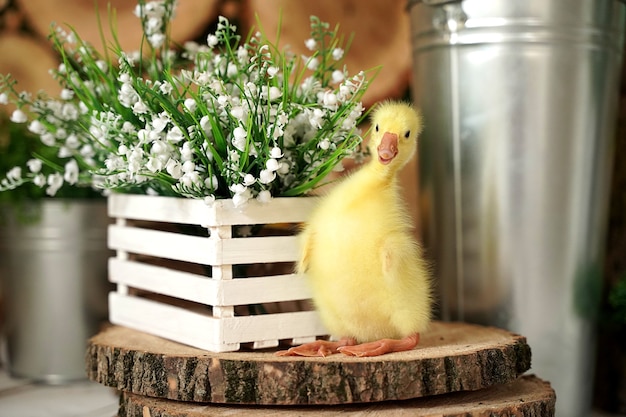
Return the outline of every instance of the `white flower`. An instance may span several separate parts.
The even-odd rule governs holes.
[[[108,71],[108,65],[105,61],[101,60],[97,60],[96,63],[96,65],[102,72],[107,73]]]
[[[158,158],[154,157],[150,157],[147,163],[146,164],[146,168],[150,171],[154,173],[162,170],[163,168],[163,162]]]
[[[138,100],[132,107],[133,112],[136,114],[144,114],[148,112],[148,108],[145,103],[141,100]]]
[[[191,172],[187,172],[181,177],[179,181],[186,187],[189,188],[198,187],[201,182],[200,176],[198,172],[197,171],[193,171]]]
[[[80,113],[79,112],[78,108],[72,103],[65,103],[62,108],[61,115],[62,113],[62,119],[67,120],[77,120]]]
[[[342,58],[344,54],[344,50],[340,48],[335,48],[334,50],[333,48],[332,55],[333,59],[337,61],[341,59]]]
[[[331,91],[325,91],[323,95],[323,104],[325,107],[333,109],[337,107],[338,101],[337,96]]]
[[[326,138],[319,142],[317,146],[321,149],[324,150],[328,150],[330,147],[330,141]]]
[[[56,131],[55,135],[57,139],[63,139],[67,138],[68,135],[67,132],[64,128],[60,128]]]
[[[35,134],[40,135],[45,134],[46,130],[45,126],[38,120],[34,120],[29,124],[28,129],[29,131]]]
[[[17,166],[9,170],[6,175],[8,179],[15,181],[17,181],[21,179],[21,174],[22,170],[21,167],[17,167]]]
[[[260,171],[259,177],[259,181],[263,184],[268,184],[272,182],[275,179],[276,175],[272,170],[266,169],[264,169]]]
[[[247,62],[248,56],[249,56],[248,52],[246,48],[242,46],[239,46],[237,50],[237,57],[240,62]]]
[[[331,75],[332,83],[337,84],[343,81],[345,77],[343,71],[339,70],[334,70]]]
[[[180,150],[181,157],[182,157],[184,161],[191,160],[193,157],[194,151],[190,142],[184,142],[182,147]]]
[[[188,173],[194,172],[194,171],[196,167],[195,163],[189,160],[187,161],[185,161],[182,165],[182,171],[187,174]]]
[[[235,194],[232,198],[233,204],[235,208],[238,208],[243,206],[247,203],[250,198],[247,194]]]
[[[279,72],[279,68],[274,66],[270,66],[267,70],[267,74],[270,79],[275,77],[274,76]]]
[[[26,163],[28,168],[30,172],[34,173],[38,173],[41,171],[42,165],[42,161],[38,159],[31,159]]]
[[[289,162],[285,161],[282,161],[279,166],[279,168],[276,172],[280,175],[284,175],[290,172],[290,166]]]
[[[188,98],[184,100],[184,105],[190,112],[194,112],[196,109],[197,105],[194,99],[190,98]]]
[[[272,158],[271,158],[266,161],[266,166],[267,170],[272,171],[277,171],[279,168],[279,164],[277,160]]]
[[[74,91],[73,91],[69,89],[63,89],[60,94],[61,99],[64,100],[71,100],[74,96]]]
[[[214,190],[218,189],[219,183],[217,176],[213,175],[209,178],[206,178],[204,182],[205,186],[209,189]]]
[[[272,101],[273,101],[281,97],[282,96],[282,92],[278,87],[272,86],[269,90],[269,100]]]
[[[214,34],[209,34],[207,37],[207,45],[211,48],[215,47],[219,42],[219,41],[218,37]]]
[[[233,106],[230,112],[233,117],[241,121],[242,121],[247,117],[245,109],[241,106]]]
[[[173,90],[173,88],[171,84],[167,81],[164,81],[159,87],[160,92],[165,95],[170,95]]]
[[[148,35],[148,40],[152,47],[156,49],[156,48],[160,48],[163,44],[166,38],[164,34],[160,33],[156,33],[149,36]]]
[[[307,58],[305,57],[307,69],[314,71],[319,67],[319,60],[317,57]]]
[[[243,179],[243,183],[245,186],[249,186],[253,185],[256,181],[255,177],[251,174],[249,174],[249,173],[245,175]]]
[[[0,104],[4,105],[8,104],[8,97],[7,93],[3,93],[5,92],[1,93],[0,94]]]
[[[318,129],[320,129],[323,121],[324,113],[322,109],[316,108],[311,113],[309,119],[309,123],[314,127]]]
[[[236,65],[237,64],[231,63],[228,64],[227,69],[227,74],[226,72],[227,77],[233,77],[238,74],[239,71]]]
[[[162,19],[154,16],[148,19],[145,23],[145,28],[148,33],[154,33],[161,30],[162,26]]]
[[[272,197],[271,192],[267,190],[263,190],[259,192],[257,196],[257,200],[262,203],[269,203]]]
[[[66,163],[65,168],[64,176],[63,177],[66,182],[72,185],[76,183],[78,181],[79,171],[78,165],[76,161],[77,160],[70,160],[70,161]]]
[[[310,38],[306,40],[305,43],[306,48],[312,51],[316,50],[317,46],[317,43],[315,39],[311,38]]]
[[[79,151],[82,156],[86,158],[93,158],[95,155],[95,150],[94,150],[92,145],[88,143],[82,146]]]
[[[36,186],[41,187],[45,186],[46,184],[46,179],[45,175],[41,174],[37,174],[33,179],[33,182]]]
[[[166,140],[167,140],[173,143],[177,143],[184,139],[184,136],[182,130],[177,126],[175,126],[167,132],[166,136]]]
[[[166,166],[166,170],[170,176],[175,179],[179,179],[183,176],[182,166],[179,161],[173,160],[175,159],[171,159],[167,162]]]
[[[48,188],[46,190],[46,194],[50,196],[54,196],[59,189],[60,189],[63,184],[63,178],[60,173],[54,173],[50,175],[49,175],[47,179]]]
[[[161,159],[167,159],[169,156],[169,150],[168,146],[164,141],[160,140],[156,140],[152,142],[152,145],[150,150],[151,154],[152,154],[158,157],[165,157]]]
[[[201,125],[200,126],[205,133],[209,133],[211,130],[211,125],[209,117],[206,115],[201,118],[199,124]]]
[[[208,195],[210,196],[205,196],[203,200],[206,205],[210,207],[212,207],[215,201],[215,196],[213,195]]]
[[[283,153],[281,149],[278,147],[274,147],[270,150],[270,154],[271,158],[278,159],[282,157],[283,157]]]
[[[48,132],[47,132],[40,136],[40,138],[41,140],[44,145],[52,147],[55,144],[56,140],[56,139],[52,133]]]
[[[12,113],[10,120],[15,123],[24,123],[28,120],[26,115],[22,110],[18,109],[17,109],[12,112]]]
[[[234,184],[229,188],[234,194],[232,198],[234,207],[241,207],[247,203],[252,196],[252,194],[249,188],[241,184]]]
[[[67,158],[71,156],[72,156],[72,152],[69,148],[65,146],[61,146],[58,151],[57,156],[60,158]]]
[[[66,138],[65,142],[65,146],[66,146],[71,149],[75,149],[79,148],[80,144],[81,144],[76,134],[72,133]]]
[[[139,139],[139,143],[141,144],[149,142],[150,138],[149,136],[150,132],[148,130],[144,129],[140,129],[137,133],[137,138]]]
[[[233,137],[232,141],[233,145],[236,148],[241,151],[245,151],[247,133],[245,129],[243,129],[240,125],[233,130]]]
[[[156,132],[160,132],[164,130],[170,120],[166,113],[161,113],[159,116],[152,119],[151,124],[153,128]]]
[[[230,97],[226,95],[219,95],[217,99],[217,102],[220,107],[223,108],[227,105],[230,100]]]

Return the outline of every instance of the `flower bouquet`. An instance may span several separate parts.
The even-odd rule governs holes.
[[[298,258],[295,225],[305,220],[316,201],[312,198],[296,198],[317,187],[332,170],[341,170],[343,157],[362,158],[359,124],[366,114],[361,99],[369,84],[364,71],[351,76],[341,61],[349,44],[336,29],[311,16],[311,37],[305,40],[310,56],[297,56],[286,49],[282,51],[261,32],[253,32],[244,39],[227,19],[220,17],[216,29],[201,46],[191,41],[180,47],[169,44],[168,28],[175,9],[173,0],[140,2],[135,11],[143,24],[144,40],[139,52],[124,52],[114,40],[103,56],[73,32],[54,27],[50,39],[63,62],[52,72],[63,89],[59,98],[20,92],[11,76],[0,77],[0,101],[16,105],[11,121],[23,124],[64,162],[37,153],[22,166],[12,168],[0,183],[0,191],[8,191],[30,182],[53,197],[63,184],[96,188],[108,196],[109,215],[117,220],[108,230],[109,247],[118,253],[109,263],[109,280],[118,286],[109,296],[109,321],[209,350],[229,351],[238,349],[243,342],[257,347],[276,346],[280,340],[306,341],[327,333],[306,301],[310,295],[303,278],[284,267]],[[262,225],[282,224],[269,235],[255,233]]]
[[[311,56],[297,56],[288,50],[281,51],[260,32],[251,33],[245,40],[227,19],[220,16],[215,33],[209,35],[205,44],[189,42],[177,49],[168,40],[169,23],[175,11],[175,0],[161,0],[138,4],[135,14],[141,19],[145,37],[139,51],[125,52],[114,42],[103,56],[72,31],[54,28],[49,38],[63,61],[52,73],[63,89],[59,98],[53,98],[41,92],[35,96],[19,90],[10,75],[0,77],[0,103],[12,102],[17,108],[10,117],[13,122],[26,124],[45,146],[55,149],[64,164],[36,155],[23,166],[12,168],[0,184],[0,191],[10,190],[30,181],[53,196],[64,183],[120,192],[188,197],[211,203],[217,199],[232,198],[236,207],[253,198],[267,202],[272,196],[300,196],[318,185],[330,171],[341,168],[341,160],[348,156],[359,158],[361,137],[357,126],[365,115],[361,100],[368,84],[364,71],[351,76],[342,64],[347,42],[325,22],[311,16],[311,38],[305,40]]]

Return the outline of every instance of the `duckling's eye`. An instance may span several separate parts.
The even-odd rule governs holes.
[[[410,129],[408,132],[407,130],[404,136],[406,136],[404,137],[408,139],[410,136]]]
[[[379,127],[377,123],[375,126],[375,131],[378,132],[379,131]]]

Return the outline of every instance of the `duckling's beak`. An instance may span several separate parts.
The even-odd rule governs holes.
[[[381,164],[386,165],[390,163],[398,154],[398,138],[397,134],[385,132],[379,145],[377,149],[378,155],[378,159]]]

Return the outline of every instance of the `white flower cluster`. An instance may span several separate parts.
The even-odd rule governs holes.
[[[56,47],[62,49],[77,38],[74,54],[63,53],[64,61],[55,74],[64,89],[59,100],[42,95],[33,101],[28,94],[16,92],[11,78],[2,78],[0,102],[8,102],[7,91],[12,93],[18,106],[11,119],[14,123],[28,123],[28,129],[40,137],[45,146],[54,147],[66,162],[46,177],[41,167],[55,165],[35,158],[28,162],[25,176],[19,167],[11,170],[0,185],[0,190],[14,188],[27,180],[46,188],[52,196],[63,183],[91,185],[102,189],[174,195],[203,199],[210,205],[216,198],[232,198],[237,207],[254,198],[266,202],[273,197],[301,195],[315,186],[333,169],[340,169],[343,157],[357,155],[361,139],[357,126],[365,112],[360,100],[367,87],[364,71],[351,76],[341,62],[345,53],[337,33],[315,17],[311,18],[311,37],[304,42],[313,55],[299,57],[288,51],[281,52],[259,32],[243,42],[235,27],[224,17],[219,18],[216,32],[208,36],[206,44],[188,43],[178,56],[167,50],[167,24],[173,13],[173,0],[162,0],[138,4],[135,14],[142,19],[145,35],[154,53],[144,62],[141,54],[118,53],[118,62],[106,64],[93,49],[74,34],[53,33]]]

